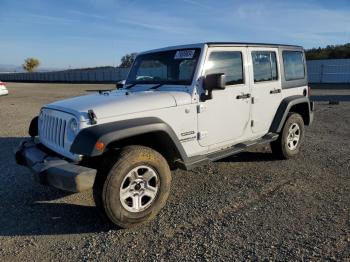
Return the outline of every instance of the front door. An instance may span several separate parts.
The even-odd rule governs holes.
[[[249,52],[249,58],[252,64],[251,83],[252,88],[251,91],[254,103],[252,106],[252,132],[259,135],[267,134],[278,107],[281,101],[282,95],[280,74],[279,69],[278,48],[272,48],[252,47],[248,48]]]
[[[247,53],[247,49],[243,47],[230,47],[222,48],[210,48],[208,51],[205,64],[205,75],[216,73],[224,73],[226,77],[226,88],[223,90],[213,90],[211,99],[200,103],[198,113],[199,145],[206,146],[214,147],[229,144],[241,138],[245,131],[249,126],[249,118],[251,101],[249,97],[249,76],[246,63]]]

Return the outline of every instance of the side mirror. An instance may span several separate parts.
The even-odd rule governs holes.
[[[201,99],[201,100],[206,101],[204,100],[212,99],[212,91],[215,89],[221,90],[225,89],[226,85],[226,81],[225,74],[223,73],[216,73],[214,74],[210,74],[205,77],[204,82],[204,88],[207,92],[207,94],[202,94]]]
[[[124,87],[126,81],[124,80],[117,82],[116,85],[116,89],[120,89]]]

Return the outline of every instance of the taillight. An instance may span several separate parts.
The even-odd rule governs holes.
[[[310,98],[311,94],[311,88],[312,87],[308,86],[308,95]]]

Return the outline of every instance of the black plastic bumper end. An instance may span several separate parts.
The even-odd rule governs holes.
[[[97,171],[94,169],[78,165],[63,159],[58,156],[53,156],[49,155],[39,148],[37,144],[31,138],[22,142],[15,150],[15,156],[17,164],[26,166],[31,170],[34,175],[35,180],[42,184],[51,186],[65,191],[74,192],[81,192],[92,188],[94,183]]]

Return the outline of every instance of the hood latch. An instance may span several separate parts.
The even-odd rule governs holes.
[[[96,116],[93,110],[91,109],[89,109],[88,112],[88,116],[90,120],[92,125],[95,125],[97,123],[96,118]]]

